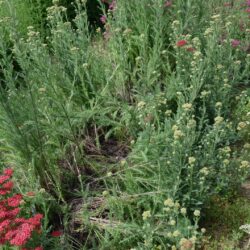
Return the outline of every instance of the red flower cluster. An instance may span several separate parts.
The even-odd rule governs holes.
[[[52,233],[51,231],[51,236],[54,237],[59,237],[63,234],[62,233],[61,231],[53,231]]]
[[[23,196],[20,194],[14,194],[8,197],[8,193],[9,195],[12,191],[13,187],[13,182],[10,180],[13,174],[13,169],[5,169],[2,175],[0,175],[0,245],[9,244],[13,246],[24,246],[32,237],[33,232],[38,232],[41,227],[41,220],[43,216],[42,214],[37,214],[32,217],[27,219],[19,216],[20,211],[21,211],[19,207],[21,203]],[[41,247],[37,247],[36,250],[42,249]]]
[[[187,45],[188,42],[185,40],[180,40],[176,42],[176,46],[178,47],[182,47],[186,45]]]
[[[5,169],[3,173],[4,174],[0,176],[0,195],[4,195],[9,194],[13,187],[13,182],[11,181],[9,181],[13,174],[13,170],[11,169]]]

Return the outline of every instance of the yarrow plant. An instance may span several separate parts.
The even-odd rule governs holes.
[[[5,169],[0,177],[0,245],[6,245],[22,247],[22,249],[31,249],[25,247],[32,241],[32,237],[36,234],[41,234],[41,220],[43,217],[43,215],[38,213],[33,216],[29,218],[22,217],[21,215],[22,211],[23,213],[21,205],[24,197],[20,194],[13,194],[13,188],[14,184],[11,180],[13,173],[13,169]],[[32,249],[40,250],[43,248],[40,246]]]

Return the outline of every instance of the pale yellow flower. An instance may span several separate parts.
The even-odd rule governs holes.
[[[215,107],[219,107],[217,108],[222,107],[222,103],[220,102],[216,102]]]
[[[182,105],[182,108],[186,111],[190,111],[192,107],[192,104],[190,103],[186,103]]]
[[[140,101],[137,105],[137,106],[139,109],[144,107],[146,104],[144,101]]]
[[[176,225],[176,221],[174,220],[170,220],[169,225],[173,226]]]
[[[221,124],[223,122],[224,118],[220,116],[216,116],[218,117],[215,117],[214,121],[216,122],[213,124],[217,125]]]
[[[209,174],[209,171],[207,167],[203,167],[200,171],[200,173],[205,175],[205,176]]]
[[[176,230],[173,232],[173,236],[176,237],[180,236],[180,232],[177,230]]]
[[[182,213],[180,214],[186,215],[187,211],[187,209],[183,207],[184,208],[181,208],[180,212]]]
[[[247,123],[245,122],[240,122],[237,127],[237,130],[241,130],[245,128],[246,126],[247,128]]]
[[[241,168],[249,168],[250,167],[250,163],[247,161],[241,161],[240,169]]]
[[[195,210],[194,212],[194,216],[199,217],[200,215],[200,211],[199,210]]]
[[[184,136],[183,132],[180,130],[175,130],[174,133],[174,139],[178,140],[179,139]]]
[[[169,207],[173,207],[174,205],[174,201],[170,198],[168,198],[168,199],[164,201],[164,205]]]
[[[110,193],[106,190],[102,192],[103,197],[104,196],[108,196],[109,194]]]
[[[188,159],[188,163],[191,165],[195,163],[196,162],[196,158],[194,157],[189,157]]]
[[[151,217],[151,213],[149,209],[148,211],[144,211],[142,215],[144,221],[145,220],[146,220]]]

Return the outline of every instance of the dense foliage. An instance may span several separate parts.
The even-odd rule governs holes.
[[[0,103],[0,140],[2,163],[13,167],[18,177],[18,184],[21,191],[34,190],[45,198],[37,200],[36,206],[42,208],[49,222],[42,225],[45,232],[50,228],[64,230],[64,234],[59,245],[72,249],[197,249],[205,229],[199,229],[199,220],[207,200],[213,194],[225,194],[240,184],[249,173],[249,143],[241,143],[241,137],[249,138],[249,79],[250,62],[249,45],[250,36],[249,23],[249,1],[239,1],[234,4],[216,0],[207,1],[183,0],[98,1],[102,16],[98,14],[91,23],[100,26],[94,34],[90,26],[90,2],[77,0],[69,6],[69,12],[59,1],[54,0],[53,5],[47,8],[47,16],[43,17],[45,9],[42,1],[35,8],[40,11],[39,18],[22,24],[27,33],[21,32],[16,12],[15,1],[1,1],[5,12],[0,19]],[[233,119],[233,113],[240,114],[241,120]]]

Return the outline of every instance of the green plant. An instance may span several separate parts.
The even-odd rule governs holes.
[[[75,224],[80,224],[77,237],[83,241],[68,239],[69,248],[86,249],[111,249],[119,244],[119,249],[148,249],[172,247],[172,249],[189,243],[189,249],[198,244],[201,232],[197,224],[205,202],[212,194],[227,194],[229,189],[239,185],[248,173],[248,163],[246,159],[243,169],[239,159],[241,152],[233,150],[232,144],[239,140],[238,123],[230,120],[231,109],[235,104],[235,93],[240,84],[247,84],[250,63],[248,53],[239,47],[237,37],[244,45],[249,37],[247,28],[239,32],[237,15],[240,10],[233,9],[225,10],[222,0],[202,2],[177,0],[170,6],[164,0],[117,1],[115,7],[107,10],[103,2],[99,1],[102,10],[104,27],[93,35],[89,28],[86,1],[75,1],[75,18],[70,22],[67,15],[67,9],[56,0],[47,10],[48,35],[46,39],[33,27],[29,27],[26,38],[21,37],[15,22],[14,6],[9,7],[13,16],[8,19],[3,19],[0,25],[0,42],[1,68],[3,76],[0,92],[0,133],[3,163],[14,164],[20,175],[20,185],[27,185],[34,188],[43,188],[59,202],[61,223],[70,236],[76,234]],[[15,72],[12,63],[14,58],[20,70]],[[6,36],[14,48],[9,50]],[[74,199],[81,199],[77,205]],[[76,215],[77,223],[72,219]],[[187,210],[183,217],[183,209]],[[241,17],[245,15],[242,9]]]
[[[207,205],[207,207],[205,210],[205,216],[203,220],[204,225],[207,229],[206,237],[211,236],[208,240],[206,249],[216,249],[220,248],[225,249],[240,249],[241,243],[244,238],[243,231],[239,229],[243,224],[248,224],[250,220],[249,201],[247,198],[239,197],[239,193],[235,195],[232,195],[226,198],[216,197],[212,197]]]

